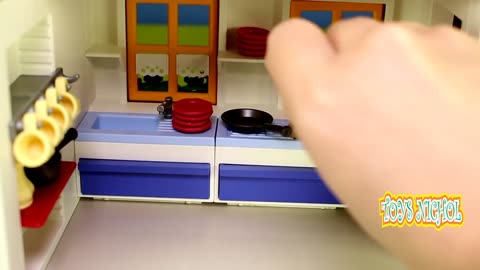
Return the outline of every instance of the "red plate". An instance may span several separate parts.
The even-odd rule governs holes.
[[[260,41],[266,41],[268,36],[270,32],[269,30],[257,27],[242,27],[237,29],[237,35],[241,38]]]
[[[238,48],[243,50],[252,51],[266,51],[266,46],[258,45],[252,45],[241,42],[238,42]]]
[[[208,113],[207,114],[193,117],[184,116],[184,115],[176,113],[177,112],[173,111],[173,120],[179,120],[183,122],[204,122],[210,119],[213,113],[213,110]]]
[[[207,114],[213,110],[212,105],[210,102],[197,98],[191,98],[187,99],[183,99],[178,101],[174,103],[173,108],[173,113],[184,116],[191,117],[203,116]]]
[[[208,121],[204,126],[198,127],[192,127],[184,126],[175,122],[172,121],[172,125],[174,129],[180,132],[185,133],[202,133],[210,129],[212,125],[211,121]]]
[[[267,44],[267,40],[260,40],[250,39],[242,37],[238,37],[237,40],[239,42],[250,45],[261,46],[266,46]]]
[[[179,120],[179,119],[174,118],[172,121],[172,123],[174,123],[180,126],[187,127],[191,128],[202,127],[208,126],[208,124],[210,121],[210,119],[209,119],[206,121],[188,122]]]
[[[253,41],[245,39],[237,39],[237,44],[242,44],[252,46],[258,46],[267,47],[267,42],[261,42]]]
[[[239,49],[239,53],[242,55],[250,57],[265,57],[266,53],[265,51],[252,51]]]

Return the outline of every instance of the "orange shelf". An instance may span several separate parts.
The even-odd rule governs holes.
[[[34,193],[33,204],[28,208],[21,210],[21,221],[23,227],[34,228],[40,228],[44,226],[60,195],[68,182],[76,168],[76,162],[68,162],[64,161],[61,165],[61,170],[59,179],[53,184],[43,187],[36,188]]]

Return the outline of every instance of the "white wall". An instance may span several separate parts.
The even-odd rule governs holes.
[[[451,25],[453,21],[453,15],[455,15],[464,21],[462,30],[477,38],[480,36],[480,1],[476,0],[396,0],[396,6],[395,19],[399,20],[419,22],[428,25],[448,24]]]
[[[395,5],[395,20],[408,21],[416,22],[426,24],[428,24],[430,19],[430,13],[429,7],[430,9],[431,3],[430,5],[431,0],[396,0]]]
[[[23,35],[16,43],[18,59],[19,74],[28,75],[49,75],[55,68],[55,61],[53,43],[52,23],[50,17],[46,17]]]
[[[463,21],[462,30],[477,38],[480,36],[480,2],[475,0],[459,0],[455,1],[439,0],[431,0],[431,12],[432,16],[431,20],[431,24],[442,24],[446,23],[451,24],[454,15],[458,17]]]
[[[8,83],[10,84],[14,82],[16,78],[20,75],[19,56],[18,48],[17,43],[13,43],[7,50],[7,54],[6,55],[7,59],[8,73]]]
[[[119,20],[116,15],[117,0],[86,0],[87,8],[85,15],[87,16],[87,27],[88,31],[86,33],[89,46],[92,46],[96,44],[117,44],[118,39],[117,36],[117,23]]]
[[[73,0],[49,0],[51,7],[54,41],[54,45],[56,66],[64,69],[65,75],[72,76],[76,74],[80,74],[80,80],[72,85],[72,93],[81,100],[82,108],[82,113],[77,119],[77,124],[81,119],[82,115],[86,112],[93,101],[95,97],[95,91],[93,81],[93,71],[89,62],[85,56],[85,53],[89,45],[86,34],[88,32],[86,27],[88,20],[86,16],[86,2]]]
[[[11,83],[17,79],[19,75],[49,75],[55,68],[55,63],[53,43],[52,25],[49,17],[45,18],[30,29],[9,46],[7,54],[9,79],[9,83]]]
[[[480,41],[480,1],[471,1],[469,12],[469,17],[466,31],[472,35],[472,36],[477,37]]]
[[[0,129],[0,166],[0,265],[0,269],[24,269],[24,260],[22,234],[19,215],[15,173],[14,168],[14,164],[11,153],[11,146],[9,132],[7,128],[7,123],[10,122],[11,114],[9,83],[10,79],[8,69],[7,52],[23,33],[25,33],[45,17],[48,12],[48,4],[47,0],[3,0],[0,4],[0,32],[3,36],[0,40],[0,122],[3,128]],[[12,32],[12,24],[15,28]]]

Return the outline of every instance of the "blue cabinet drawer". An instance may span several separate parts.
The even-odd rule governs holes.
[[[287,167],[242,165],[220,164],[219,173],[219,196],[220,200],[229,201],[243,201],[266,202],[291,203],[328,204],[341,204],[335,197],[321,179],[314,168]]]
[[[198,199],[208,199],[210,196],[210,164],[204,163],[185,163],[163,162],[137,161],[108,160],[90,159],[80,159],[78,165],[80,176],[81,190],[84,195],[101,196],[149,197],[159,198]]]

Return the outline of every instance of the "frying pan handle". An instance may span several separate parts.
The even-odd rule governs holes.
[[[289,126],[282,126],[271,124],[265,124],[264,127],[266,130],[279,133],[283,136],[286,137],[292,137],[293,133],[293,129]]]

